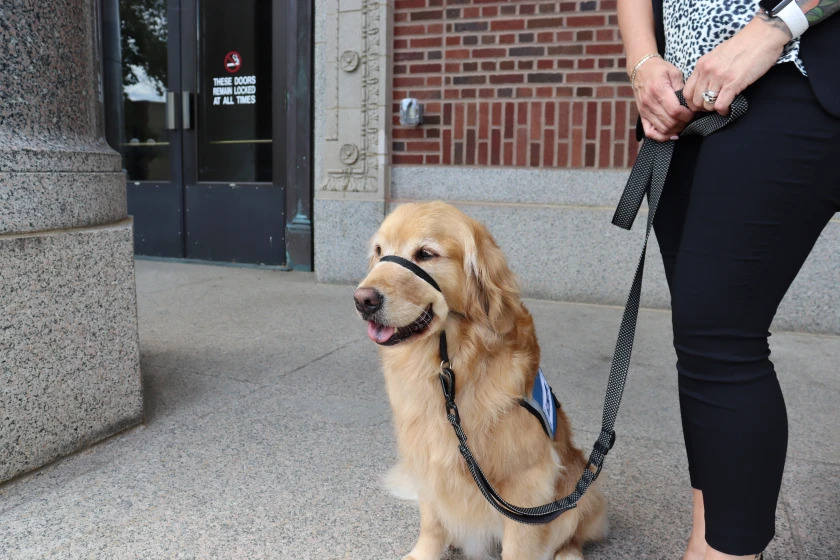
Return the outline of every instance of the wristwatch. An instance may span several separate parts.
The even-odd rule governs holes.
[[[777,17],[783,21],[789,28],[793,39],[797,38],[808,29],[809,23],[801,9],[795,0],[760,0],[759,4],[761,9],[771,17]]]
[[[766,12],[770,17],[777,17],[779,12],[786,6],[795,0],[760,0],[759,4],[760,8]]]

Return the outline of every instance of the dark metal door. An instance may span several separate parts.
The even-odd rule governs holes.
[[[180,8],[178,0],[119,0],[118,19],[113,27],[105,21],[115,40],[105,53],[106,64],[112,55],[122,70],[110,80],[120,82],[120,99],[112,104],[107,117],[109,121],[123,124],[117,127],[112,143],[122,154],[127,177],[128,213],[134,216],[135,252],[142,255],[184,258],[182,137],[180,124],[182,117],[179,95],[181,89],[180,24]],[[106,1],[106,9],[114,4]],[[118,48],[120,52],[109,52]]]
[[[285,94],[272,95],[273,74],[286,75],[283,34],[272,34],[274,0],[120,0],[121,15],[126,135],[122,148],[128,176],[129,211],[135,218],[135,249],[137,254],[205,260],[276,265],[286,264],[286,221],[285,170],[274,168],[278,153],[285,153]]]
[[[284,149],[284,106],[277,107],[272,90],[272,73],[285,71],[286,57],[276,56],[272,40],[272,0],[198,0],[196,11],[183,14],[184,29],[196,30],[189,41],[185,30],[182,47],[184,68],[183,83],[190,96],[192,121],[184,129],[184,153],[186,257],[195,259],[280,265],[285,263],[285,212],[284,173],[273,168],[274,151]]]

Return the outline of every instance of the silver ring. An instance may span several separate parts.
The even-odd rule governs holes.
[[[706,103],[713,104],[716,102],[718,96],[718,92],[710,90],[707,90],[702,93],[703,98]]]

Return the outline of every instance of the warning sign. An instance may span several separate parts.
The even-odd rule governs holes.
[[[226,70],[230,73],[235,73],[241,68],[242,62],[241,56],[238,52],[234,51],[230,51],[225,55],[224,64]]]
[[[212,92],[213,98],[212,105],[252,105],[256,103],[257,99],[257,79],[255,75],[247,75],[249,76],[221,77],[216,77],[212,78]]]

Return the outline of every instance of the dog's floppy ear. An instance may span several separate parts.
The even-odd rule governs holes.
[[[472,236],[467,236],[464,265],[468,280],[467,285],[466,313],[473,319],[485,323],[497,334],[505,334],[513,328],[516,315],[516,308],[519,304],[519,287],[515,276],[509,268],[504,255],[484,225],[477,222],[472,227]]]

